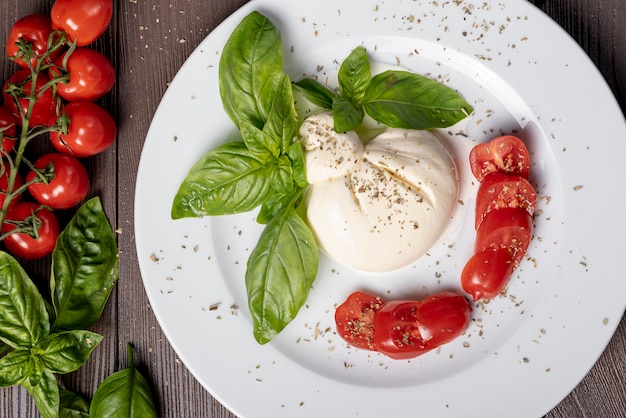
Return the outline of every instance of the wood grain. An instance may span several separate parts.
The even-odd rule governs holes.
[[[108,216],[119,233],[120,263],[120,279],[101,320],[92,330],[106,336],[84,368],[62,379],[67,386],[89,396],[106,376],[127,366],[126,343],[132,343],[135,349],[135,361],[141,371],[149,377],[161,417],[187,417],[230,418],[235,417],[209,395],[182,364],[161,330],[151,309],[141,281],[134,241],[134,194],[136,173],[143,143],[153,115],[169,84],[182,64],[204,37],[231,13],[247,1],[241,0],[117,0],[111,27],[94,47],[110,57],[117,71],[117,86],[101,103],[117,117],[119,136],[115,148],[86,161],[93,180],[91,195],[101,195]],[[531,1],[564,28],[580,45],[599,69],[624,111],[626,105],[626,0],[539,0]],[[626,316],[607,348],[586,377],[562,402],[545,416],[552,418],[593,417],[626,417]],[[0,4],[0,45],[4,45],[11,26],[18,18],[30,13],[47,13],[54,0],[3,0]],[[39,416],[28,394],[20,388],[0,389],[0,417],[30,418]],[[45,282],[47,266],[39,262],[28,266],[39,282]],[[0,69],[3,81],[15,70],[14,65],[2,59]]]

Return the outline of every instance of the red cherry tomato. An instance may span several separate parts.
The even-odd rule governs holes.
[[[8,167],[4,167],[0,176],[0,208],[2,208],[4,204],[7,190],[8,190],[10,173]],[[24,183],[22,176],[18,173],[17,173],[14,181],[13,190],[14,191],[21,187]],[[21,198],[21,194],[14,196],[9,206],[13,205],[18,202]]]
[[[111,20],[113,8],[113,0],[57,0],[53,5],[51,11],[52,23],[53,29],[60,29],[66,32],[70,40],[80,46],[85,46],[90,44],[100,37],[108,26]]]
[[[515,268],[515,263],[506,249],[499,248],[493,249],[489,248],[484,250],[476,252],[469,260],[466,264],[461,274],[461,285],[465,292],[471,295],[475,301],[482,299],[491,299],[497,296],[504,289],[510,278]]]
[[[394,359],[410,359],[427,352],[451,341],[466,331],[470,323],[471,306],[465,297],[451,292],[439,292],[420,301],[397,300],[385,303],[374,317],[374,343],[378,351]]]
[[[472,172],[478,181],[482,182],[483,178],[488,174],[496,172],[528,178],[530,167],[530,158],[529,153],[523,141],[515,136],[509,135],[497,137],[486,143],[476,145],[471,151],[469,157],[470,165]]]
[[[67,124],[67,134],[51,132],[50,137],[53,145],[59,152],[81,158],[95,155],[105,150],[111,146],[115,140],[117,133],[116,123],[113,118],[106,110],[94,103],[90,102],[79,101],[67,104],[63,109],[61,118],[57,121],[52,121],[60,125]]]
[[[48,42],[53,30],[51,24],[51,17],[40,14],[32,14],[24,17],[15,22],[11,29],[7,40],[6,51],[8,57],[15,57],[19,51],[17,44],[20,37],[25,41],[31,42],[33,50],[35,56],[31,57],[31,65],[35,67],[37,58],[43,56],[48,50]],[[28,64],[21,58],[17,58],[15,61],[18,65],[24,68],[28,68]],[[54,53],[50,58],[50,62],[54,61],[58,53]]]
[[[351,345],[361,348],[371,350],[376,350],[374,343],[374,317],[376,313],[383,305],[382,301],[378,298],[362,292],[354,292],[348,297],[344,303],[337,307],[335,314],[335,319],[337,330],[340,336]]]
[[[52,173],[52,178],[47,184],[38,182],[29,184],[28,189],[30,193],[40,204],[48,206],[53,209],[67,209],[76,205],[84,199],[89,191],[90,185],[90,181],[86,170],[79,160],[74,157],[68,155],[56,153],[49,153],[39,158],[34,164],[35,168],[41,170],[44,176]],[[37,175],[32,169],[27,175],[26,180],[29,183],[33,181]]]
[[[485,176],[478,190],[476,200],[475,227],[478,228],[484,216],[491,210],[502,208],[523,208],[532,216],[536,206],[537,198],[536,193],[532,185],[523,177],[498,173],[492,173]]]
[[[487,213],[481,223],[477,230],[475,247],[475,251],[482,251],[489,248],[493,249],[500,248],[507,250],[515,264],[517,266],[527,251],[532,239],[533,231],[533,225],[532,218],[524,208],[501,208]]]
[[[69,101],[93,101],[98,99],[105,95],[114,85],[116,77],[115,70],[108,58],[98,51],[88,48],[77,48],[73,51],[69,51],[58,59],[55,64],[60,68],[65,55],[70,54],[67,60],[66,66],[69,77],[69,81],[57,83],[57,91],[60,96]],[[59,76],[59,69],[52,67],[50,71],[52,78]]]
[[[17,131],[15,118],[12,113],[5,109],[0,107],[0,136],[2,139],[2,147],[6,154],[12,151],[15,144],[16,140]]]
[[[35,259],[43,257],[51,253],[55,247],[60,231],[59,223],[56,217],[50,210],[43,208],[38,204],[33,202],[22,202],[11,207],[7,214],[7,221],[26,221],[33,226],[28,233],[24,232],[17,232],[6,236],[3,241],[8,251],[15,256],[26,259]],[[6,221],[2,227],[2,232],[6,233],[13,230],[18,226]]]
[[[54,96],[51,88],[42,89],[50,80],[46,74],[39,73],[35,85],[35,92],[38,96],[33,107],[29,122],[29,127],[40,125],[48,125],[50,119],[56,115],[57,101]],[[16,122],[18,126],[22,126],[22,114],[27,115],[29,104],[29,97],[18,98],[19,106],[11,96],[6,91],[9,87],[9,83],[14,85],[23,86],[24,93],[29,95],[32,89],[32,83],[30,70],[19,70],[10,77],[5,83],[3,89],[4,108],[13,114]]]

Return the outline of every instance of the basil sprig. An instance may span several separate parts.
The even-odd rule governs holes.
[[[171,215],[173,219],[211,215],[223,215],[245,212],[261,207],[256,221],[267,225],[248,261],[246,275],[246,286],[256,341],[262,344],[268,342],[292,320],[305,301],[317,272],[318,250],[313,234],[295,210],[302,192],[307,185],[303,151],[300,142],[293,142],[297,132],[297,117],[291,82],[283,69],[281,36],[276,27],[265,17],[258,12],[252,12],[237,26],[225,45],[219,64],[219,78],[220,96],[226,112],[240,132],[241,140],[226,143],[205,154],[191,169],[181,184],[172,204]]]
[[[371,77],[369,60],[364,47],[356,47],[341,65],[338,74],[339,93],[337,94],[315,80],[305,78],[295,83],[295,88],[300,92],[313,104],[323,109],[332,110],[336,132],[345,132],[357,128],[362,122],[365,114],[384,125],[395,128],[423,130],[449,127],[463,119],[473,112],[473,108],[456,92],[447,86],[427,77],[406,71],[389,70]]]

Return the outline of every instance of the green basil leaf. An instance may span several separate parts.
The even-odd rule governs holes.
[[[38,385],[41,380],[45,370],[46,370],[41,360],[38,355],[34,354],[31,351],[31,355],[28,360],[28,376],[27,381],[29,385],[34,386]]]
[[[338,80],[341,96],[356,104],[361,104],[363,100],[363,96],[371,78],[371,74],[370,63],[365,48],[361,46],[354,49],[350,54],[342,63],[339,69],[338,76]]]
[[[353,130],[361,124],[363,120],[364,114],[362,107],[356,105],[350,100],[340,96],[338,96],[333,100],[332,111],[334,127],[336,132],[342,133]]]
[[[458,93],[446,86],[432,79],[416,74],[404,71],[397,71],[389,70],[373,77],[365,93],[363,104],[365,112],[375,120],[390,127],[422,130],[434,128],[444,128],[455,124],[469,115],[474,110]]]
[[[31,354],[29,350],[25,349],[18,349],[13,351],[12,351],[0,358],[0,370],[2,371],[0,374],[0,387],[8,387],[20,384],[28,378],[30,367],[30,360]]]
[[[255,340],[264,345],[280,332],[297,314],[300,308],[304,304],[317,273],[318,263],[318,253],[316,241],[311,231],[295,211],[294,203],[298,196],[291,198],[291,204],[286,205],[269,221],[248,261],[246,275],[246,285],[249,307],[252,314]]]
[[[55,377],[52,372],[45,370],[36,385],[31,385],[26,382],[21,383],[33,398],[39,412],[43,418],[57,418],[59,414],[60,397],[59,392],[59,388]]]
[[[66,389],[60,388],[60,397],[59,418],[88,418],[89,414],[90,404],[89,400],[74,392]]]
[[[98,321],[118,277],[118,251],[115,234],[102,207],[100,199],[95,197],[83,204],[57,239],[57,243],[52,255],[51,292],[53,305],[56,313],[54,329],[86,329]]]
[[[259,129],[263,129],[273,104],[270,99],[278,89],[284,72],[282,65],[282,42],[280,34],[276,27],[266,17],[255,11],[245,17],[230,36],[224,47],[219,64],[219,83],[221,99],[225,110],[238,128],[241,120],[245,120],[251,123]]]
[[[247,121],[241,121],[239,128],[244,142],[248,150],[259,160],[265,160],[280,155],[280,151],[281,143],[273,137],[269,135],[265,132],[259,129],[251,123]]]
[[[94,394],[91,404],[89,417],[94,418],[133,418],[137,417],[146,418],[157,417],[156,410],[149,384],[138,370],[134,366],[132,354],[132,348],[128,344],[129,367],[113,374],[106,378],[99,386]]]
[[[273,138],[280,140],[280,153],[285,153],[293,142],[296,135],[297,125],[297,118],[292,87],[289,77],[285,74],[283,74],[279,83],[276,91],[272,99],[272,106],[264,127],[263,131]]]
[[[28,348],[34,345],[47,335],[50,330],[49,319],[43,299],[37,288],[17,261],[7,253],[0,251],[0,339],[6,344],[14,348]]]
[[[10,348],[9,346],[5,344],[0,340],[0,356],[1,356],[6,352],[10,350]]]
[[[271,188],[268,178],[271,170],[271,164],[257,157],[254,152],[248,150],[243,142],[230,142],[209,152],[194,165],[182,183],[174,199],[171,214],[173,219],[211,215],[221,215],[238,213],[250,211],[263,203]]]
[[[100,335],[89,331],[75,330],[50,335],[36,346],[42,351],[38,356],[44,366],[53,373],[64,374],[72,372],[78,369],[86,362],[94,348],[100,343],[103,337]]]
[[[308,184],[305,162],[304,154],[301,142],[295,142],[287,149],[287,154],[291,162],[292,169],[294,181],[297,186],[301,188],[305,188]]]
[[[294,83],[295,90],[301,94],[314,105],[327,110],[332,109],[332,104],[335,93],[320,83],[310,78],[305,78]]]

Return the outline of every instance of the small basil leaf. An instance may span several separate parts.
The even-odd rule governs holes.
[[[272,166],[264,160],[258,158],[252,151],[248,150],[243,142],[230,142],[209,152],[198,161],[191,169],[182,183],[174,199],[171,214],[173,219],[211,215],[221,215],[238,213],[250,211],[263,203],[271,188],[268,178]]]
[[[306,170],[304,155],[301,143],[300,142],[296,142],[291,145],[287,151],[287,154],[291,162],[293,174],[294,181],[297,186],[301,188],[305,188],[308,184]]]
[[[60,398],[58,385],[55,376],[50,371],[44,370],[43,374],[36,385],[31,385],[26,382],[21,383],[33,398],[39,412],[43,418],[57,418],[59,413]]]
[[[14,348],[27,348],[34,345],[48,334],[50,330],[49,319],[43,299],[37,288],[17,261],[7,253],[0,251],[0,339],[6,344]]]
[[[282,59],[282,42],[280,34],[276,27],[265,17],[258,12],[254,11],[245,17],[230,36],[224,47],[219,64],[219,83],[221,99],[226,112],[238,128],[241,120],[245,120],[251,123],[259,129],[263,129],[273,104],[268,98],[272,97],[277,90],[283,76]]]
[[[118,277],[118,251],[115,234],[102,207],[100,199],[96,197],[89,200],[81,206],[59,237],[52,255],[51,290],[53,304],[56,314],[54,329],[85,329],[96,323],[99,319]]]
[[[281,144],[271,136],[259,129],[251,123],[247,121],[242,121],[240,124],[240,131],[244,142],[246,146],[255,157],[260,160],[265,160],[280,155],[280,150]]]
[[[416,74],[404,71],[397,71],[389,70],[373,77],[366,91],[363,104],[365,112],[375,120],[390,127],[421,130],[448,127],[467,117],[474,110],[458,93],[443,84],[429,78]]]
[[[59,418],[89,418],[89,413],[90,404],[89,400],[78,394],[69,390],[60,388],[60,397]]]
[[[28,376],[27,381],[31,386],[35,386],[39,384],[41,380],[45,370],[45,368],[38,355],[31,354],[28,361]]]
[[[30,359],[31,355],[29,350],[23,349],[19,349],[10,352],[2,357],[0,359],[0,370],[3,370],[0,374],[0,387],[8,387],[20,384],[28,378],[30,365]]]
[[[103,337],[92,332],[75,330],[73,331],[67,331],[56,334],[51,334],[37,346],[42,351],[38,356],[44,366],[53,373],[64,374],[72,372],[78,369],[86,362],[94,348],[100,343]]]
[[[294,83],[295,90],[301,94],[314,105],[327,110],[332,109],[332,104],[335,93],[320,83],[310,78],[305,78]]]
[[[347,58],[341,64],[338,74],[338,80],[341,96],[357,104],[361,104],[366,89],[371,79],[371,74],[370,63],[365,48],[360,46],[353,50]]]
[[[295,108],[293,93],[290,80],[284,73],[272,100],[272,106],[263,130],[267,135],[280,141],[280,153],[285,153],[293,141],[296,134],[297,124],[297,116]]]
[[[147,418],[157,417],[156,410],[149,384],[138,370],[134,366],[132,354],[132,347],[128,346],[129,367],[113,374],[106,378],[99,386],[94,394],[91,404],[89,417],[94,418],[132,418],[136,417]]]
[[[360,125],[363,119],[364,115],[362,107],[356,105],[351,101],[343,97],[337,96],[333,101],[332,112],[335,131],[341,133],[353,130]]]
[[[298,196],[294,196],[289,204],[282,207],[267,224],[259,240],[248,261],[246,275],[246,285],[249,307],[252,315],[255,339],[261,344],[265,344],[275,336],[290,322],[294,319],[302,305],[304,304],[317,273],[318,263],[318,251],[314,236],[302,219],[297,215],[293,205]]]

